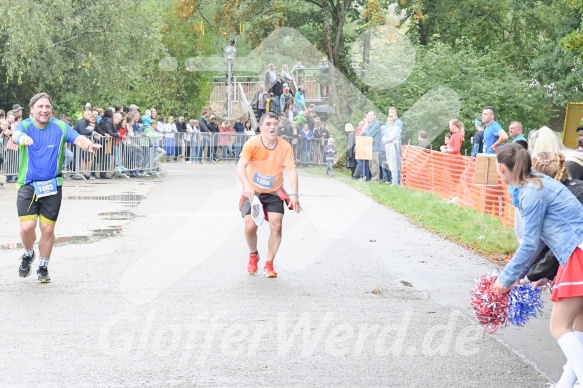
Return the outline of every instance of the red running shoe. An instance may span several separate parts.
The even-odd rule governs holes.
[[[249,274],[254,274],[257,272],[258,268],[259,257],[258,252],[256,253],[250,253],[249,256],[249,261],[247,269],[248,269]]]
[[[277,272],[274,270],[272,261],[266,261],[264,268],[264,276],[272,278],[276,278],[277,276]]]

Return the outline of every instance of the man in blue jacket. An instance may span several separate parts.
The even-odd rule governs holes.
[[[372,158],[370,162],[370,166],[371,180],[374,182],[380,182],[380,153],[383,149],[381,140],[382,136],[381,131],[381,125],[380,121],[376,118],[376,114],[372,111],[369,111],[366,117],[365,123],[366,129],[360,134],[363,136],[373,137],[373,141]]]

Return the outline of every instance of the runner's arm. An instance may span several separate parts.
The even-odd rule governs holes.
[[[86,137],[81,135],[82,136],[78,136],[74,143],[77,147],[78,146],[84,150],[90,152],[94,152],[100,149],[101,145],[93,143],[93,142]]]
[[[287,169],[287,172],[290,182],[292,193],[288,195],[290,195],[290,202],[295,212],[298,213],[302,211],[299,201],[299,196],[298,192],[299,188],[297,171],[295,167]]]
[[[508,136],[504,130],[500,130],[497,135],[499,136],[499,139],[490,147],[496,152],[499,146],[500,145],[506,143],[507,139],[508,141]]]
[[[239,163],[238,161],[237,166],[237,172],[240,180],[243,185],[243,195],[251,201],[255,193],[251,185],[247,176],[246,169],[250,161],[240,155]]]
[[[33,144],[33,139],[28,136],[21,131],[15,129],[12,133],[11,137],[13,142],[17,145],[19,145],[28,146]]]

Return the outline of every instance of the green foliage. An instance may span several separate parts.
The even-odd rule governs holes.
[[[77,105],[88,100],[111,101],[115,91],[129,87],[140,74],[143,68],[142,63],[153,60],[161,55],[159,19],[142,1],[100,0],[89,2],[58,0],[22,0],[17,3],[3,2],[0,6],[0,12],[3,16],[0,34],[6,38],[1,41],[3,54],[2,64],[7,79],[22,84],[32,85],[36,91],[44,90],[52,93],[56,101]],[[71,97],[60,99],[66,94],[80,95],[77,101],[71,101]]]
[[[549,103],[560,108],[555,113],[561,113],[566,102],[573,101],[580,92],[583,73],[580,60],[577,56],[583,53],[583,34],[580,29],[582,20],[574,8],[583,9],[582,0],[496,0],[488,2],[477,0],[469,0],[461,2],[452,0],[401,0],[399,8],[406,16],[402,23],[408,26],[408,33],[414,40],[422,45],[427,45],[433,42],[445,43],[458,49],[458,42],[468,41],[478,50],[495,50],[499,58],[518,73],[519,78],[529,77],[534,84],[542,85],[548,92],[541,102],[544,105]],[[565,52],[566,48],[577,54]]]
[[[415,66],[410,76],[404,84],[391,90],[371,90],[369,97],[378,107],[396,106],[402,112],[406,111],[427,92],[436,87],[449,87],[458,94],[461,105],[460,119],[466,124],[466,142],[463,148],[470,150],[469,139],[475,131],[473,121],[481,113],[484,106],[491,105],[497,108],[496,118],[506,129],[511,121],[521,121],[526,129],[537,128],[548,121],[550,107],[545,102],[545,90],[540,87],[532,87],[527,77],[509,67],[496,51],[485,49],[479,50],[472,46],[470,42],[459,40],[455,47],[442,43],[431,43],[424,47],[418,46]],[[404,143],[413,138],[412,144],[416,144],[417,132],[420,128],[409,129],[405,126]],[[443,143],[440,135],[434,143],[434,148]],[[449,132],[445,126],[442,131]]]
[[[579,25],[577,26],[562,39],[561,42],[562,47],[567,51],[579,54],[581,59],[583,60],[583,0],[568,0],[567,2],[570,7],[574,9],[579,11],[578,16],[579,14]]]
[[[180,20],[174,10],[174,0],[95,0],[91,2],[64,0],[23,0],[16,3],[0,2],[0,12],[3,16],[0,26],[0,49],[3,53],[0,75],[7,82],[0,86],[0,105],[9,108],[15,101],[24,104],[34,93],[45,91],[52,95],[57,113],[74,115],[87,101],[104,108],[115,104],[136,104],[142,108],[156,106],[165,114],[188,114],[194,117],[207,101],[210,87],[209,76],[203,73],[187,72],[184,68],[185,58],[209,54],[212,50],[213,33],[203,37],[191,23]],[[172,55],[178,59],[179,67],[177,71],[163,71],[159,65],[160,58]]]
[[[176,58],[178,66],[176,70],[166,71],[164,66],[160,66],[159,58],[146,63],[144,74],[139,79],[135,86],[133,86],[128,94],[127,102],[146,108],[155,107],[159,110],[161,115],[184,115],[191,118],[198,116],[202,107],[206,106],[212,85],[211,74],[200,72],[190,72],[185,69],[185,60],[192,57],[214,55],[212,43],[214,38],[212,32],[206,40],[193,21],[186,21],[176,18],[173,0],[165,0],[158,3],[157,11],[162,17],[162,37],[161,41],[168,57]]]

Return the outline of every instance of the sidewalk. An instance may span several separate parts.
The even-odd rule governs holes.
[[[556,380],[565,359],[547,331],[550,302],[545,299],[545,314],[522,329],[506,328],[489,337],[472,318],[469,301],[474,279],[495,269],[494,265],[466,250],[409,224],[406,219],[336,180],[300,172],[300,199],[305,213],[298,215],[288,212],[284,219],[282,244],[274,265],[281,276],[274,280],[247,274],[243,225],[237,206],[241,189],[233,165],[196,165],[170,164],[169,175],[161,179],[67,182],[56,237],[86,236],[99,229],[114,229],[112,236],[55,247],[49,268],[53,284],[38,285],[33,277],[21,280],[17,275],[19,250],[0,250],[0,314],[3,331],[0,341],[0,385],[244,386],[523,387],[547,387],[545,374]],[[14,189],[0,190],[0,245],[18,240]],[[268,226],[260,227],[259,246],[262,259],[266,256]]]

